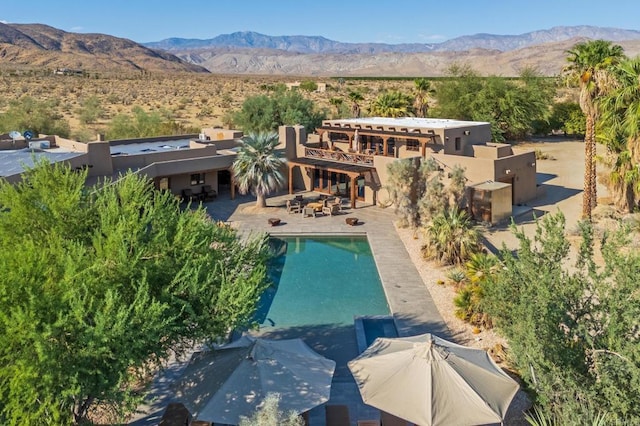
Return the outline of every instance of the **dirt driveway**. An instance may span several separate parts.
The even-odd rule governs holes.
[[[533,215],[540,217],[547,213],[554,213],[561,211],[565,216],[567,223],[567,230],[573,230],[581,218],[582,210],[582,194],[584,178],[584,144],[582,140],[551,138],[547,138],[519,144],[513,147],[515,152],[538,150],[550,158],[536,160],[537,166],[538,197],[527,203],[528,211],[516,217],[516,222],[528,235],[532,235],[535,229]],[[517,248],[517,241],[506,223],[486,230],[485,235],[490,245],[500,248],[504,242],[509,248]],[[608,196],[608,191],[603,185],[598,184],[598,198]],[[598,146],[598,154],[605,151],[603,146]]]

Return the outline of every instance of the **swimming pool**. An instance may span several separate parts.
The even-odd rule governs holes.
[[[354,316],[373,315],[389,315],[390,311],[387,302],[369,244],[365,236],[341,236],[323,237],[297,236],[295,237],[272,237],[271,242],[274,248],[280,254],[270,263],[270,274],[274,285],[263,294],[256,317],[262,328],[267,327],[283,328],[288,327],[330,324],[353,325]]]

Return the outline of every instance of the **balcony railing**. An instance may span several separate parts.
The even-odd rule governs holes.
[[[322,159],[332,161],[345,163],[360,164],[369,166],[373,166],[374,162],[373,155],[354,153],[348,152],[327,150],[315,148],[305,148],[305,157]]]

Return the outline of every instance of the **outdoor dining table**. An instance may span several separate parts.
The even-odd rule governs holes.
[[[322,210],[323,204],[324,206],[323,202],[310,202],[306,204],[306,206],[314,209],[314,211],[319,212],[323,211]]]

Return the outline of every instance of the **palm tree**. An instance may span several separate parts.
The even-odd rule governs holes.
[[[336,108],[336,117],[339,118],[340,118],[340,109],[343,104],[343,98],[333,97],[329,99],[330,104]]]
[[[415,96],[414,104],[415,112],[417,117],[426,117],[428,112],[428,101],[429,97],[433,95],[435,91],[431,86],[431,82],[425,78],[419,78],[414,80],[414,84],[415,86],[414,90]]]
[[[243,143],[232,166],[233,173],[240,192],[244,194],[250,191],[257,196],[256,207],[266,207],[266,195],[284,186],[285,180],[282,171],[284,163],[274,151],[279,142],[278,133],[258,133],[246,135],[243,139]]]
[[[622,47],[603,40],[595,40],[576,44],[568,53],[567,60],[569,64],[563,71],[570,84],[580,86],[580,106],[586,118],[585,147],[585,173],[583,199],[583,218],[590,220],[592,210],[596,203],[597,198],[596,189],[596,171],[595,154],[596,148],[595,127],[599,114],[596,100],[602,97],[610,80],[609,70],[624,57]]]
[[[351,108],[352,114],[354,118],[359,118],[360,116],[361,111],[359,103],[360,102],[364,99],[363,95],[360,92],[356,91],[351,91],[348,95],[349,100],[353,103]]]
[[[413,100],[411,96],[398,91],[390,91],[381,94],[373,101],[369,109],[370,114],[382,117],[399,117],[413,115],[413,109],[412,104]]]
[[[606,143],[612,156],[610,164],[612,171],[610,175],[612,192],[617,209],[630,213],[637,204],[637,197],[640,192],[640,98],[640,56],[621,63],[612,70],[615,77],[615,87],[601,102],[602,115],[600,125],[606,138]]]

